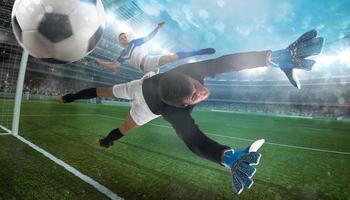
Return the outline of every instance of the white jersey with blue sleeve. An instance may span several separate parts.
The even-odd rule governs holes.
[[[132,65],[138,68],[140,68],[141,63],[146,54],[145,50],[143,49],[141,45],[137,45],[137,40],[132,40],[129,44],[127,48],[123,50],[117,60],[119,63],[123,63],[127,61]]]
[[[126,49],[125,49],[121,52],[119,58],[118,56],[117,60],[119,63],[123,63],[127,61],[132,65],[142,70],[141,67],[142,61],[145,57],[147,61],[147,53],[142,47],[143,43],[144,44],[154,37],[157,32],[157,29],[155,29],[155,30],[148,35],[148,36],[130,41]]]

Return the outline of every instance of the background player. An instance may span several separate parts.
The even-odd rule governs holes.
[[[181,59],[198,55],[203,55],[212,54],[216,52],[213,48],[209,48],[203,49],[196,51],[182,52],[178,52],[174,54],[160,55],[151,56],[146,53],[142,46],[149,41],[156,35],[160,28],[164,26],[165,22],[160,22],[154,30],[149,34],[145,37],[132,40],[129,42],[127,35],[124,33],[120,33],[118,37],[120,43],[124,48],[119,57],[115,60],[111,62],[104,62],[97,59],[96,64],[101,65],[108,68],[115,69],[119,67],[122,63],[127,62],[133,66],[139,69],[145,73],[152,71],[158,71],[159,67],[165,64]]]

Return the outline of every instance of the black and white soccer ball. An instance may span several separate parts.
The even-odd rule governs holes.
[[[30,53],[34,57],[39,58],[52,63],[64,63],[77,61],[89,54],[95,47],[102,36],[105,25],[105,12],[101,0],[16,0],[13,7],[12,14],[12,23],[13,31],[20,45]]]

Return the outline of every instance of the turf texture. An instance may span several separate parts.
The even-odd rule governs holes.
[[[35,101],[22,101],[20,135],[94,179],[125,199],[297,199],[350,199],[350,122],[330,119],[310,119],[257,115],[249,113],[226,113],[198,110],[193,110],[193,116],[200,128],[212,139],[235,148],[243,148],[253,140],[264,138],[267,142],[261,149],[262,157],[254,178],[254,184],[251,189],[244,190],[240,196],[232,193],[230,173],[226,168],[198,157],[188,150],[167,122],[161,118],[154,120],[148,124],[132,131],[108,149],[99,148],[95,142],[120,124],[129,111],[129,106],[116,106],[76,103],[63,105],[55,102]],[[0,136],[0,199],[108,199],[104,195],[12,136]]]

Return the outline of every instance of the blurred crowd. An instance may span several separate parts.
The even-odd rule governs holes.
[[[309,116],[325,116],[329,117],[342,115],[350,112],[350,89],[347,84],[327,84],[329,85],[305,84],[302,90],[298,90],[288,85],[262,86],[256,85],[252,86],[246,85],[218,85],[209,83],[208,86],[211,94],[208,100],[198,105],[198,107],[212,110],[240,112],[267,113],[282,115]],[[23,93],[29,98],[30,95],[40,95],[48,97],[57,96],[87,88],[101,86],[93,82],[82,81],[69,78],[65,78],[48,75],[44,76],[37,73],[28,73],[23,87]],[[10,79],[0,81],[0,93],[15,93],[15,80]],[[116,99],[119,101],[126,101],[124,100]]]

